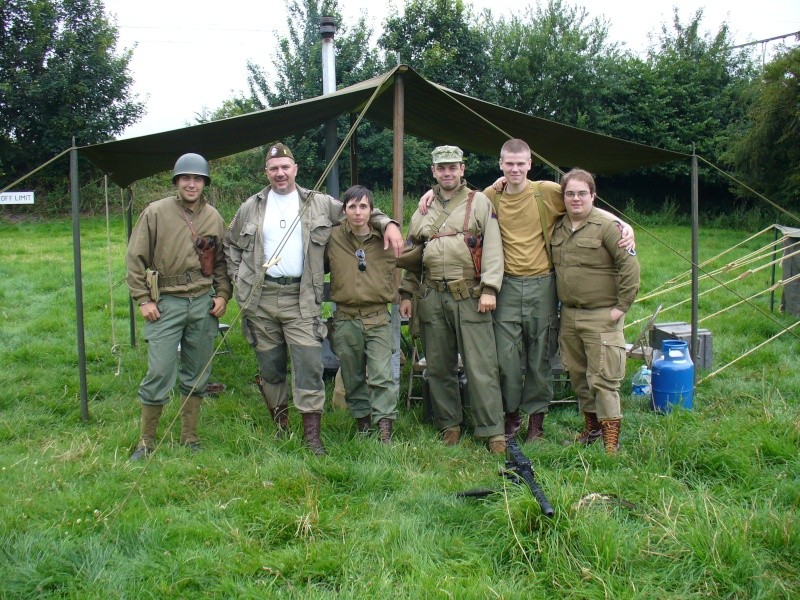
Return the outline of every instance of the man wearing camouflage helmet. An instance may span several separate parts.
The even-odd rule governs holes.
[[[149,204],[140,215],[129,241],[126,257],[127,268],[126,283],[145,321],[144,336],[148,343],[148,371],[138,390],[141,407],[141,438],[130,460],[138,460],[153,452],[158,421],[176,382],[180,381],[182,427],[179,441],[194,452],[201,448],[197,430],[201,402],[209,375],[220,318],[224,313],[232,292],[231,282],[227,274],[222,245],[225,229],[221,215],[204,199],[203,190],[211,182],[208,163],[201,155],[191,153],[182,155],[176,162],[172,175],[177,194]],[[180,367],[177,353],[181,348]]]
[[[462,430],[463,413],[456,374],[459,353],[467,376],[469,401],[475,436],[485,438],[492,453],[503,453],[506,448],[497,356],[492,325],[492,313],[496,306],[496,295],[502,284],[504,261],[499,227],[491,201],[482,193],[469,191],[463,178],[465,170],[462,150],[454,146],[439,146],[432,151],[432,173],[438,184],[434,186],[435,200],[425,216],[418,209],[412,216],[408,232],[409,239],[416,244],[424,243],[422,276],[412,270],[407,270],[400,287],[402,316],[410,318],[413,310],[418,312],[421,336],[427,357],[428,379],[434,420],[443,433],[444,444],[451,445],[458,443]],[[475,250],[482,249],[480,264],[476,261]],[[417,304],[414,310],[411,299],[416,295]]]
[[[236,299],[242,310],[242,328],[245,338],[254,350],[259,367],[262,391],[280,437],[289,433],[287,366],[291,356],[293,403],[301,414],[305,442],[315,455],[326,454],[320,433],[325,390],[322,378],[322,342],[326,333],[321,317],[324,280],[324,251],[333,227],[344,215],[342,203],[328,195],[296,185],[298,166],[290,149],[280,142],[268,148],[265,170],[270,185],[246,200],[238,210],[225,237],[225,253],[229,274],[236,286]],[[404,241],[398,226],[376,208],[369,222],[384,233],[384,248],[393,247],[396,256],[400,256]]]

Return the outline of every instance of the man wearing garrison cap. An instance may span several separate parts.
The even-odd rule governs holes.
[[[325,397],[322,361],[322,342],[326,331],[321,318],[321,305],[324,281],[324,252],[332,227],[344,216],[342,203],[328,195],[298,186],[295,182],[298,166],[290,149],[282,143],[275,143],[267,149],[265,172],[270,185],[245,201],[237,212],[225,237],[225,253],[229,273],[236,286],[236,299],[242,310],[242,327],[245,338],[254,350],[259,367],[262,391],[280,436],[287,435],[289,426],[287,370],[290,358],[292,366],[293,403],[302,416],[304,439],[314,454],[321,455],[326,452],[320,436],[321,418]],[[376,208],[369,223],[383,232],[385,249],[392,245],[396,256],[400,255],[404,242],[399,226]]]
[[[459,353],[467,376],[469,401],[475,437],[486,438],[490,452],[503,453],[506,448],[497,358],[492,325],[492,313],[495,307],[495,297],[501,286],[504,266],[500,232],[491,202],[483,193],[468,189],[463,178],[465,170],[461,148],[453,146],[439,146],[432,151],[435,200],[424,216],[419,209],[412,216],[408,232],[409,239],[415,244],[424,244],[422,274],[408,269],[401,284],[401,315],[410,318],[416,309],[426,355],[431,402],[435,424],[443,432],[444,444],[455,445],[459,440],[464,419],[457,375]],[[482,250],[482,258],[477,259],[476,250]]]

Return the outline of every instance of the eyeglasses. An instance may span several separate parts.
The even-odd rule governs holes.
[[[591,192],[586,190],[581,190],[577,192],[573,191],[567,191],[563,194],[567,198],[572,198],[577,197],[581,199],[585,199],[590,196]]]
[[[364,249],[358,249],[355,251],[355,255],[358,260],[358,267],[359,271],[365,271],[367,267],[366,262],[366,257]]]

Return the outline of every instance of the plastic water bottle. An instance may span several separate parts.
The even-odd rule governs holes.
[[[647,368],[647,365],[643,365],[633,376],[632,381],[632,395],[638,397],[650,396],[651,392],[651,370]]]

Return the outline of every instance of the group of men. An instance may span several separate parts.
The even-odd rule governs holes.
[[[382,443],[391,441],[397,393],[390,366],[393,342],[386,305],[397,295],[393,270],[406,243],[397,224],[375,208],[370,190],[358,185],[346,191],[342,200],[296,185],[297,165],[289,148],[279,142],[268,149],[265,170],[270,185],[244,201],[227,230],[218,212],[203,199],[203,188],[211,182],[208,163],[196,153],[179,157],[173,173],[176,195],[150,204],[140,216],[129,243],[127,284],[145,320],[149,371],[140,385],[141,437],[131,459],[141,459],[154,451],[157,424],[176,380],[180,380],[182,427],[180,441],[192,450],[199,449],[197,425],[219,324],[234,288],[242,316],[242,331],[257,358],[261,390],[280,436],[289,431],[287,369],[291,361],[293,404],[301,415],[305,442],[315,455],[326,454],[320,433],[325,394],[321,353],[326,328],[321,316],[325,272],[331,271],[331,296],[336,305],[331,343],[340,360],[348,405],[359,433],[376,426]],[[434,419],[446,444],[457,444],[463,428],[463,410],[458,381],[459,361],[466,372],[474,436],[485,439],[490,452],[501,453],[520,428],[521,412],[531,415],[525,442],[542,437],[544,416],[553,397],[549,362],[558,339],[558,312],[553,260],[549,248],[557,218],[569,211],[558,183],[528,181],[532,152],[523,140],[509,140],[501,150],[500,167],[505,177],[483,193],[466,188],[463,152],[455,146],[440,146],[432,152],[432,174],[437,183],[411,219],[408,240],[423,248],[419,267],[407,269],[400,287],[400,315],[418,320],[427,360],[429,387]],[[633,233],[625,226],[620,246],[630,245]],[[587,405],[595,387],[582,387]],[[595,208],[605,223],[614,217]]]

